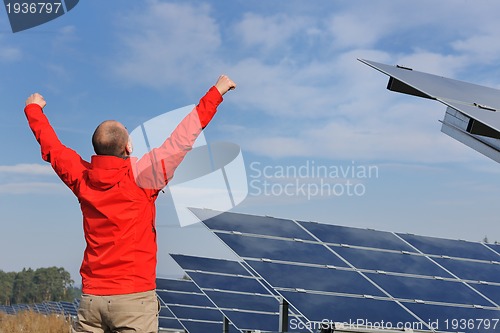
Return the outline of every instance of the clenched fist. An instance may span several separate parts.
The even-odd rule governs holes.
[[[227,76],[225,75],[221,75],[218,79],[215,85],[216,89],[217,88],[221,95],[223,95],[228,91],[236,88],[236,84]]]
[[[26,105],[33,104],[38,104],[42,109],[46,106],[46,102],[43,97],[43,96],[38,93],[34,93],[28,97],[26,101]]]

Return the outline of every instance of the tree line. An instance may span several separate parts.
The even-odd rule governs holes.
[[[35,270],[29,268],[25,268],[19,272],[5,272],[0,269],[0,305],[26,304],[41,303],[47,301],[72,301],[82,294],[79,288],[74,287],[74,282],[71,278],[70,274],[63,267],[49,267],[47,268],[39,268]]]

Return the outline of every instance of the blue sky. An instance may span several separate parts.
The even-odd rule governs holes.
[[[500,89],[498,1],[325,1],[248,1],[180,1],[84,0],[66,15],[43,25],[13,35],[3,6],[0,11],[0,101],[2,156],[0,164],[0,270],[16,271],[26,267],[62,266],[69,270],[76,282],[84,246],[78,202],[41,159],[36,142],[28,128],[22,111],[26,97],[37,90],[47,99],[46,112],[62,141],[88,159],[92,153],[90,137],[97,124],[106,119],[118,119],[131,129],[162,113],[197,102],[222,72],[229,75],[239,87],[226,95],[215,119],[206,130],[207,139],[228,141],[241,145],[249,181],[255,180],[247,198],[235,211],[456,239],[500,241],[500,224],[497,216],[500,188],[498,164],[441,133],[439,120],[444,116],[445,106],[435,102],[386,91],[387,77],[356,60],[362,58],[389,64],[402,64],[418,70]],[[168,252],[232,257],[201,225],[181,228],[175,220],[167,192],[158,204],[159,246],[159,276],[180,274],[180,270],[168,256]],[[313,165],[331,169],[376,167],[378,173],[369,177],[327,177],[326,182],[362,185],[363,195],[305,195],[299,191],[278,195],[261,193],[265,179],[277,187],[296,182],[290,175],[281,176],[280,169],[295,170]],[[320,179],[309,174],[300,179],[301,184],[320,184]]]

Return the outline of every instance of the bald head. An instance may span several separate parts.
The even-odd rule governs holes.
[[[92,142],[96,155],[108,155],[120,157],[124,157],[128,156],[127,146],[129,139],[129,135],[127,130],[120,122],[113,120],[108,120],[101,123],[96,129],[92,137]]]

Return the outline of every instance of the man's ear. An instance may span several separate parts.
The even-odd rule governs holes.
[[[127,155],[131,155],[133,151],[133,147],[131,139],[129,138],[128,142],[125,149],[127,154]]]

